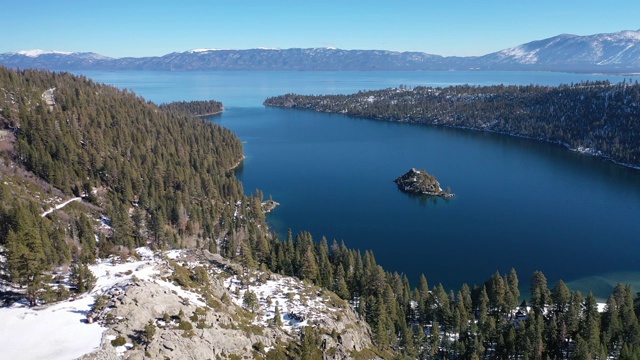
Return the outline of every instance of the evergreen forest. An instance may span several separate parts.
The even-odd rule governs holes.
[[[231,171],[242,159],[242,145],[238,138],[228,130],[212,123],[174,110],[166,111],[128,91],[123,91],[69,74],[30,70],[16,71],[0,68],[0,122],[2,134],[2,154],[0,194],[0,243],[7,251],[7,272],[14,282],[39,290],[45,279],[40,276],[43,271],[72,263],[86,264],[111,254],[128,253],[130,249],[151,243],[156,249],[200,245],[215,250],[216,239],[240,224],[232,220],[241,203],[247,204],[242,187]],[[73,204],[62,218],[57,212],[41,217],[56,199],[82,197],[81,205]],[[175,108],[186,108],[183,103]]]
[[[189,114],[197,116],[205,116],[218,114],[223,111],[223,106],[221,102],[213,100],[207,101],[190,101],[188,102],[184,101],[174,102],[166,104],[160,104],[159,107],[160,109],[171,112],[176,112],[185,114]]]
[[[156,249],[195,247],[219,254],[250,269],[260,269],[297,277],[331,291],[350,303],[371,327],[376,351],[371,357],[402,359],[640,359],[640,295],[623,283],[615,287],[602,310],[593,295],[570,290],[563,281],[549,285],[543,273],[537,271],[528,277],[529,299],[520,296],[522,285],[515,269],[503,275],[497,272],[481,284],[462,285],[460,289],[448,289],[423,275],[413,286],[404,274],[386,272],[376,261],[373,252],[350,249],[342,242],[315,239],[307,231],[281,239],[269,231],[262,210],[263,193],[246,194],[231,170],[242,160],[242,144],[233,133],[215,124],[192,116],[215,108],[215,102],[156,105],[128,92],[65,73],[0,68],[0,225],[1,280],[27,289],[26,296],[32,305],[58,301],[68,296],[66,288],[53,285],[60,268],[68,266],[76,292],[88,291],[95,280],[86,266],[107,255],[128,256],[134,248],[147,245]],[[292,94],[266,103],[339,112],[339,99],[355,116],[361,100],[380,109],[380,114],[364,105],[359,116],[445,123],[478,128],[488,118],[511,132],[542,131],[546,140],[593,146],[615,135],[617,145],[608,147],[610,157],[622,162],[638,163],[637,131],[638,85],[584,84],[557,88],[529,87],[490,87],[496,93],[489,97],[487,88],[472,87],[399,89],[345,96],[304,98]],[[561,108],[566,119],[558,124],[518,114],[514,103],[533,105],[536,98],[540,107],[527,110],[557,114]],[[422,93],[424,103],[433,105],[422,114],[439,112],[439,117],[419,115],[409,99]],[[291,352],[267,354],[267,358],[323,358],[321,353]],[[587,131],[568,117],[570,112],[591,115],[585,122],[594,126]],[[80,198],[59,211],[44,213],[54,205],[68,198]],[[319,349],[311,334],[305,338],[304,347]],[[378,102],[375,97],[397,96],[397,101]],[[17,294],[2,294],[2,303],[10,303]],[[553,97],[576,98],[563,103]],[[608,105],[599,111],[603,95]]]
[[[375,91],[363,91],[349,95],[308,95],[288,94],[267,99],[264,105],[344,114],[370,119],[444,126],[493,132],[530,138],[563,145],[572,149],[609,159],[620,164],[640,167],[640,84],[623,82],[615,85],[607,81],[595,81],[554,87],[537,85],[519,86],[511,85],[477,86],[463,85],[440,88],[422,87],[409,88],[405,86]]]

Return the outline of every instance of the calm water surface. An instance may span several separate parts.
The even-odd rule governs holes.
[[[372,121],[314,112],[264,108],[261,104],[266,97],[291,92],[311,94],[352,92],[401,85],[445,86],[452,84],[539,84],[550,85],[608,78],[613,82],[622,81],[622,77],[553,73],[495,72],[131,72],[84,72],[92,79],[135,91],[139,95],[158,103],[181,100],[217,99],[226,105],[226,113],[212,120],[233,130],[244,142],[247,159],[237,173],[248,194],[258,188],[282,204],[267,218],[277,232],[309,230],[315,237],[342,240],[350,247],[373,250],[379,263],[389,270],[408,274],[414,284],[422,272],[432,284],[441,282],[448,288],[458,288],[462,282],[481,283],[497,271],[504,273],[515,267],[524,286],[535,269],[545,272],[551,287],[560,278],[576,289],[606,297],[616,282],[631,283],[637,292],[640,281],[640,171],[625,168],[553,145],[499,135],[433,127]],[[457,196],[450,200],[412,197],[398,191],[392,180],[412,167],[423,168],[437,176],[443,186],[450,186]]]

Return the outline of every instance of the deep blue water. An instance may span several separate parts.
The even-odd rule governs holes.
[[[265,108],[261,104],[266,97],[291,92],[311,94],[352,92],[401,85],[445,86],[451,84],[539,84],[550,85],[608,78],[613,82],[622,81],[622,77],[553,73],[514,72],[84,72],[95,80],[134,90],[139,95],[156,102],[184,100],[215,99],[225,103],[226,112],[212,120],[237,133],[245,144],[246,161],[237,171],[247,194],[258,188],[282,204],[267,218],[276,232],[309,230],[318,238],[344,240],[349,247],[373,250],[378,262],[388,270],[406,273],[414,283],[422,272],[432,285],[441,282],[448,288],[458,288],[461,283],[481,283],[497,271],[504,273],[514,266],[524,286],[533,271],[543,270],[551,286],[560,278],[576,289],[605,297],[617,281],[633,284],[637,292],[640,279],[640,171],[626,168],[592,157],[571,152],[559,146],[500,135],[416,125],[381,122],[313,112]],[[398,191],[392,180],[412,167],[425,168],[457,195],[451,200],[412,197]]]

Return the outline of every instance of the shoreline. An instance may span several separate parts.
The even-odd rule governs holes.
[[[235,170],[235,169],[241,165],[246,158],[243,154],[242,157],[233,165],[229,168],[228,167],[227,172]]]
[[[340,111],[322,110],[312,107],[304,107],[290,106],[271,104],[267,104],[265,99],[262,106],[269,107],[273,107],[283,109],[309,111],[313,111],[322,113],[337,114],[348,116],[353,118],[369,120],[423,125],[459,129],[470,130],[480,132],[492,133],[533,140],[550,144],[554,144],[564,146],[568,151],[576,152],[609,161],[617,165],[635,170],[640,170],[640,164],[626,163],[622,161],[613,159],[608,155],[597,149],[581,146],[577,148],[573,148],[567,143],[557,140],[548,139],[527,135],[494,130],[490,129],[485,126],[479,127],[472,127],[454,124],[437,120],[433,120],[430,122],[422,122],[418,120],[413,120],[406,118],[401,119],[389,117],[363,116]]]
[[[485,128],[477,128],[458,125],[435,122],[436,123],[426,123],[402,119],[397,120],[393,119],[383,118],[363,117],[344,113],[320,111],[312,109],[302,109],[296,108],[278,107],[283,109],[304,110],[309,110],[336,114],[340,114],[356,118],[368,120],[391,122],[404,123],[416,125],[422,125],[458,129],[497,134],[537,141],[549,144],[559,145],[570,151],[586,155],[608,161],[620,166],[636,170],[640,170],[640,164],[636,165],[615,160],[603,153],[599,150],[591,148],[586,148],[582,147],[582,149],[590,149],[587,151],[581,150],[581,148],[572,148],[569,144],[559,141],[554,141],[549,139],[539,138],[522,134],[511,133],[493,130]]]
[[[216,112],[201,114],[193,114],[197,117],[202,117],[200,118],[206,117],[218,115],[223,113],[224,109]]]

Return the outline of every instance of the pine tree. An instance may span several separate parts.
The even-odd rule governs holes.
[[[340,297],[343,299],[349,299],[350,295],[345,278],[345,272],[342,265],[343,264],[339,264],[333,291]]]
[[[531,299],[530,304],[533,310],[537,314],[543,312],[545,307],[549,302],[550,298],[550,293],[547,284],[547,280],[543,273],[539,271],[535,271],[531,277],[530,284]]]
[[[246,241],[242,241],[240,245],[240,251],[239,255],[240,259],[240,263],[243,267],[243,271],[245,272],[250,269],[255,269],[257,265],[252,255],[251,249]]]
[[[547,320],[544,330],[543,337],[544,345],[544,351],[548,358],[562,358],[562,344],[560,341],[561,339],[558,335],[559,330],[558,325],[556,314],[552,314],[550,319]]]
[[[431,294],[430,295],[430,290],[428,287],[428,283],[424,274],[421,274],[418,285],[416,301],[418,305],[418,310],[420,318],[420,322],[425,325],[429,320],[430,315],[429,306]]]
[[[529,342],[529,346],[526,353],[530,359],[541,359],[544,349],[544,341],[543,337],[544,329],[544,319],[541,313],[534,313],[530,315],[527,324],[526,335]]]
[[[571,294],[569,289],[565,283],[560,279],[551,291],[551,298],[554,305],[554,311],[558,314],[563,313],[568,310],[569,303],[571,299]]]
[[[313,246],[309,246],[305,252],[302,260],[301,271],[301,275],[300,273],[302,279],[307,279],[314,282],[318,279],[319,269],[316,259],[316,256],[313,250]]]
[[[417,353],[416,348],[414,344],[414,334],[411,328],[406,326],[406,325],[400,329],[400,347],[402,350],[403,355],[409,358],[415,359],[417,357]]]
[[[519,301],[520,294],[519,287],[519,282],[517,274],[515,269],[511,268],[509,273],[507,276],[507,286],[510,293],[512,302],[508,304],[510,309],[514,309],[518,305]]]
[[[438,353],[441,340],[440,331],[438,322],[433,322],[431,328],[431,333],[429,334],[428,347],[428,354],[431,359],[435,358]]]
[[[370,320],[373,323],[372,328],[375,342],[378,347],[383,350],[389,348],[390,338],[390,334],[394,334],[390,320],[387,314],[388,314],[387,307],[382,296],[378,296],[375,300],[367,302],[372,308]]]
[[[300,359],[317,360],[322,360],[322,352],[320,349],[321,342],[320,341],[320,337],[318,333],[314,328],[310,326],[305,326],[301,332],[300,351]]]
[[[568,310],[558,316],[559,326],[559,337],[558,341],[563,342],[563,348],[565,352],[569,350],[568,338],[576,339],[578,335],[582,314],[582,307],[583,299],[582,294],[578,291],[571,293],[571,298],[567,309]]]
[[[576,344],[574,349],[570,357],[571,360],[592,360],[593,358],[590,353],[588,343],[584,340],[579,335],[575,342]]]
[[[278,328],[282,326],[283,325],[280,310],[278,305],[276,303],[274,314],[274,323],[273,321],[274,326],[278,327]]]
[[[259,308],[259,303],[257,295],[253,292],[249,290],[248,290],[244,293],[243,298],[243,305],[253,313]]]
[[[319,285],[325,288],[330,289],[334,287],[334,280],[333,267],[330,261],[328,243],[326,238],[322,236],[322,239],[318,248],[318,257],[319,279]]]
[[[623,332],[623,341],[632,345],[633,346],[640,345],[640,326],[634,310],[634,303],[632,290],[630,285],[626,285],[618,284],[614,290],[613,294],[619,306],[619,311],[620,323],[622,324]]]
[[[39,218],[33,214],[33,211],[18,203],[14,211],[15,231],[12,229],[9,230],[5,241],[7,250],[7,266],[11,280],[21,286],[27,286],[28,299],[31,306],[36,305],[38,296],[46,287],[47,278],[43,274],[47,267],[47,261],[41,236],[38,232],[38,226]]]
[[[91,290],[95,285],[97,278],[93,274],[86,264],[82,263],[76,263],[71,266],[71,272],[69,278],[70,283],[75,286],[78,293],[83,293]]]
[[[146,324],[142,333],[142,335],[144,339],[145,349],[146,349],[153,339],[155,335],[156,331],[155,321],[151,318],[147,324]]]
[[[453,323],[452,319],[452,315],[449,298],[442,284],[438,284],[438,286],[433,289],[433,297],[435,301],[436,311],[436,321],[442,325],[444,332],[445,336],[451,328]]]
[[[489,298],[489,309],[494,315],[496,319],[500,318],[507,309],[508,304],[507,301],[507,294],[508,290],[507,286],[504,282],[500,274],[496,270],[496,272],[485,284]]]
[[[580,335],[587,344],[589,353],[592,356],[599,353],[600,349],[600,315],[597,308],[597,303],[592,293],[589,293],[584,302],[584,314],[580,326]]]
[[[622,338],[622,333],[623,329],[620,320],[619,308],[613,293],[611,294],[607,301],[605,310],[602,314],[602,340],[613,354],[617,354],[619,350],[618,347]]]

